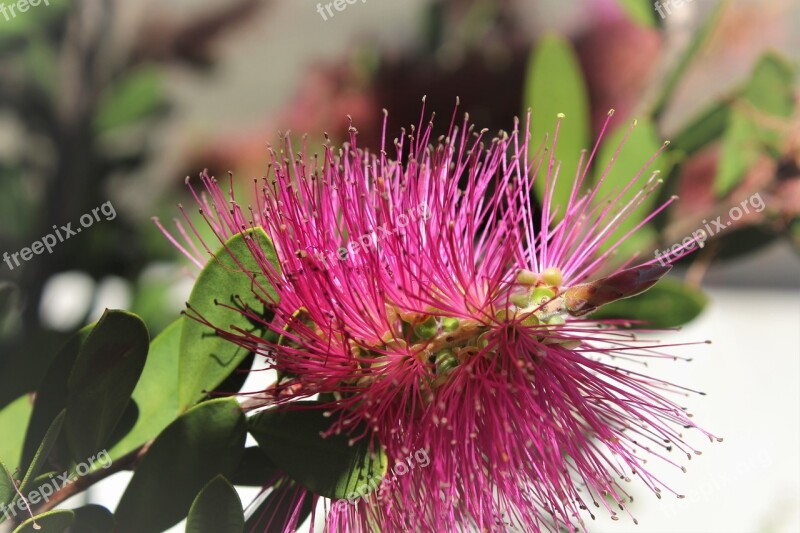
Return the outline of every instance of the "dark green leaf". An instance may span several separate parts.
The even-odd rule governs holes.
[[[22,463],[26,467],[30,463],[42,439],[55,418],[67,406],[68,388],[68,380],[82,344],[94,327],[94,323],[83,328],[77,333],[63,346],[49,366],[41,383],[38,388],[31,418],[25,440]]]
[[[75,523],[70,529],[70,533],[114,533],[116,526],[113,514],[105,507],[98,505],[90,504],[74,510],[75,516]]]
[[[275,466],[265,453],[258,447],[248,447],[245,450],[240,464],[232,478],[233,484],[239,486],[248,486],[263,487],[276,479],[278,472]]]
[[[244,531],[244,517],[241,500],[233,486],[222,476],[218,476],[204,487],[195,500],[189,513],[186,530],[187,533],[240,533]]]
[[[152,341],[146,363],[132,396],[138,408],[138,417],[131,431],[111,449],[110,454],[113,458],[121,457],[153,439],[178,416],[178,366],[181,331],[185,319],[181,318],[170,325]]]
[[[53,510],[29,519],[22,523],[13,533],[63,533],[74,523],[74,515],[73,511],[67,510]]]
[[[582,73],[577,57],[567,40],[555,34],[548,34],[539,41],[530,59],[524,93],[524,105],[532,110],[531,139],[531,156],[535,153],[546,134],[550,134],[547,146],[551,145],[557,117],[560,112],[566,115],[560,130],[554,158],[561,163],[552,203],[553,208],[560,205],[558,219],[562,218],[573,186],[581,150],[588,147],[590,126],[588,98]],[[534,186],[538,199],[543,203],[547,181],[546,177],[547,161],[543,163],[540,177],[535,180]],[[550,156],[543,153],[543,157]]]
[[[610,319],[614,318],[645,321],[647,327],[662,328],[669,328],[681,326],[695,319],[703,310],[707,303],[707,297],[697,289],[692,288],[677,279],[667,277],[662,279],[646,292],[637,296],[617,301],[602,307],[590,316],[591,319]]]
[[[246,531],[269,533],[283,533],[287,531],[298,531],[313,510],[314,500],[313,496],[300,486],[285,479],[269,494],[265,498],[247,520],[246,525]]]
[[[217,475],[231,476],[241,460],[246,434],[246,422],[236,399],[227,398],[204,402],[192,408],[168,426],[154,442],[135,471],[134,475],[124,494],[115,514],[119,533],[139,533],[160,532],[173,526],[187,516],[193,500],[202,488]]]
[[[714,104],[702,112],[671,139],[671,149],[677,151],[681,151],[687,155],[691,155],[720,138],[725,131],[730,119],[731,108],[729,102],[721,102]]]
[[[715,237],[714,243],[717,247],[713,258],[721,260],[729,260],[734,259],[751,254],[766,247],[772,243],[777,239],[778,235],[774,229],[769,224],[761,226],[746,226],[735,229],[733,227],[729,233],[723,233]]]
[[[82,346],[69,378],[68,387],[69,391],[65,432],[75,460],[81,462],[104,448],[127,407],[146,362],[149,345],[149,335],[146,327],[139,317],[123,311],[106,310]]]
[[[43,468],[61,433],[65,418],[65,413],[63,410],[55,419],[48,430],[39,446],[20,486],[20,492],[25,494],[28,489],[35,485],[36,478]]]
[[[32,412],[32,400],[30,395],[24,395],[9,405],[0,410],[0,451],[0,460],[15,467],[20,465],[25,436]]]
[[[258,282],[277,302],[277,294],[262,273],[259,265],[248,246],[259,247],[269,262],[279,268],[272,242],[263,230],[259,228],[232,237],[202,271],[193,289],[189,302],[192,311],[217,327],[231,330],[234,326],[249,331],[255,328],[244,314],[221,305],[225,304],[238,310],[241,306],[239,298],[256,312],[262,310],[265,304],[252,291],[257,290],[250,276],[255,276]],[[180,361],[179,404],[183,410],[203,398],[207,392],[216,388],[233,372],[248,355],[247,350],[217,335],[213,329],[193,319],[186,319],[184,323],[181,339]]]
[[[321,434],[330,428],[332,419],[326,418],[316,402],[292,403],[292,409],[276,408],[259,413],[248,420],[250,432],[274,464],[294,480],[316,494],[333,499],[345,499],[363,484],[373,479],[382,480],[387,471],[388,461],[383,447],[370,450],[370,437],[364,437],[351,444],[349,435],[339,434],[323,438]],[[363,434],[363,428],[353,428],[353,435]]]

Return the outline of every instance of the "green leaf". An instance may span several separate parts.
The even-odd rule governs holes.
[[[744,179],[748,170],[754,166],[763,152],[763,147],[755,133],[753,121],[744,112],[734,109],[722,141],[717,172],[714,183],[714,191],[718,197],[724,197]]]
[[[30,464],[37,449],[45,434],[56,417],[67,406],[68,388],[68,380],[82,344],[94,327],[94,323],[82,329],[68,340],[48,367],[43,379],[37,390],[34,406],[25,440],[21,465],[26,467]]]
[[[90,504],[74,510],[75,518],[75,523],[72,529],[76,533],[114,533],[116,525],[113,514],[106,508],[100,505]]]
[[[789,117],[793,112],[795,105],[794,90],[796,75],[796,70],[789,62],[776,54],[770,52],[761,56],[750,77],[740,91],[741,97],[762,112],[771,115],[782,117]]]
[[[669,171],[667,157],[662,153],[645,169],[648,160],[662,147],[662,142],[654,125],[647,120],[640,120],[620,151],[597,191],[596,203],[612,201],[616,207],[622,207],[639,192],[655,170],[660,170],[665,176]],[[629,237],[625,238],[626,234],[652,212],[658,199],[658,195],[655,191],[637,207],[631,211],[629,215],[607,239],[600,250],[605,251],[618,241],[623,240],[617,250],[621,257],[629,257],[647,247],[656,237],[655,231],[647,225],[641,228]],[[614,130],[601,146],[595,170],[594,184],[598,183],[631,126],[624,124]],[[617,196],[642,169],[644,170],[634,185],[616,201]],[[605,219],[610,221],[612,216]]]
[[[132,393],[145,366],[149,345],[149,335],[146,327],[139,317],[123,311],[106,310],[82,346],[69,378],[65,432],[75,460],[81,462],[104,448],[130,402]]]
[[[251,532],[276,533],[283,533],[287,531],[298,531],[300,527],[312,513],[314,500],[313,496],[300,486],[288,480],[284,480],[270,493],[262,501],[248,519],[246,523],[246,530]]]
[[[25,436],[33,409],[31,396],[25,394],[0,411],[0,436],[0,459],[7,463],[16,467],[20,465]]]
[[[34,518],[29,518],[13,531],[13,533],[61,533],[67,530],[73,524],[75,517],[73,511],[67,510],[54,510],[39,515]]]
[[[691,155],[695,153],[721,137],[725,131],[730,120],[731,108],[729,102],[720,102],[714,104],[706,109],[693,119],[671,139],[671,150],[680,151],[687,155]]]
[[[170,325],[152,341],[146,363],[132,396],[138,408],[138,417],[131,431],[108,452],[114,458],[121,457],[153,439],[171,423],[178,415],[178,367],[181,333],[184,319],[180,318]]]
[[[714,7],[712,11],[694,34],[691,41],[679,59],[675,67],[667,76],[661,86],[661,91],[655,100],[651,114],[652,118],[656,121],[663,113],[676,88],[686,72],[698,55],[699,51],[703,48],[713,29],[715,29],[730,0],[720,0]]]
[[[43,468],[61,433],[62,428],[64,424],[65,413],[63,410],[53,422],[41,442],[20,486],[20,491],[24,494],[35,484],[36,478]]]
[[[241,460],[246,434],[246,422],[237,401],[231,397],[202,403],[192,408],[176,420],[159,435],[137,468],[115,513],[120,533],[139,533],[160,532],[173,526],[187,516],[194,498],[206,484],[218,475],[230,477]]]
[[[0,341],[4,337],[11,324],[18,312],[19,291],[14,284],[6,282],[0,282]]]
[[[655,9],[653,7],[650,2],[646,2],[641,0],[618,0],[620,7],[624,10],[631,20],[642,26],[649,27],[656,27]]]
[[[644,293],[630,298],[617,301],[600,308],[589,317],[593,319],[618,319],[641,320],[645,322],[648,327],[661,328],[669,328],[681,326],[695,319],[703,310],[708,302],[707,298],[700,290],[689,287],[679,280],[669,277],[665,277]]]
[[[14,480],[13,478],[14,472],[0,459],[0,505],[6,505],[15,499],[16,493]],[[0,524],[5,520],[5,516],[0,515]]]
[[[156,67],[146,67],[132,72],[128,72],[125,77],[115,82],[113,86],[103,94],[101,100],[95,122],[95,128],[99,133],[130,125],[156,113],[166,109],[166,99],[162,73]]]
[[[566,114],[560,130],[554,158],[561,163],[556,186],[553,191],[552,207],[561,206],[557,218],[562,219],[577,171],[580,152],[588,146],[590,128],[588,96],[579,62],[570,44],[562,37],[551,33],[541,38],[530,59],[524,93],[525,107],[532,109],[531,140],[531,156],[536,152],[545,135],[549,133],[547,146],[551,145],[558,113]],[[547,161],[544,160],[540,176],[533,183],[539,201],[543,203],[545,199]],[[548,158],[549,154],[543,153],[542,157]]]
[[[316,494],[333,499],[344,499],[357,490],[359,486],[373,479],[382,480],[387,471],[388,460],[383,447],[371,451],[369,437],[362,438],[351,445],[349,435],[339,434],[323,438],[321,434],[330,428],[331,420],[325,417],[317,402],[301,402],[292,404],[293,409],[275,408],[257,414],[248,420],[249,431],[274,464],[294,480]],[[361,435],[364,428],[354,428],[352,434]]]
[[[202,490],[194,501],[190,510],[186,528],[186,533],[240,533],[244,531],[244,517],[241,500],[233,486],[222,476],[218,476],[208,484]]]
[[[241,462],[232,478],[233,484],[239,486],[249,486],[262,487],[277,478],[278,472],[276,467],[260,447],[247,447],[244,452]]]
[[[235,327],[250,331],[254,327],[245,315],[222,305],[240,308],[239,298],[249,307],[257,311],[265,308],[262,300],[254,293],[255,287],[251,276],[255,276],[258,282],[277,301],[277,294],[264,275],[249,246],[260,248],[266,259],[279,268],[274,248],[270,239],[262,229],[258,228],[232,237],[201,272],[190,296],[189,305],[193,311],[215,326],[231,330]],[[179,404],[181,409],[185,409],[203,398],[207,392],[213,390],[231,374],[248,355],[247,350],[217,335],[213,329],[193,319],[186,319],[184,323],[181,339],[180,359]]]

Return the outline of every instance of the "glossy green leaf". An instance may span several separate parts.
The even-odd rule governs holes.
[[[389,462],[382,446],[371,451],[369,437],[362,438],[351,445],[349,436],[344,434],[334,435],[324,438],[320,435],[331,427],[331,419],[325,417],[317,402],[303,402],[298,404],[292,404],[293,409],[275,408],[259,413],[248,420],[250,432],[273,463],[295,481],[318,495],[334,499],[344,499],[357,490],[359,486],[373,479],[382,480],[386,473]],[[353,435],[363,434],[363,428],[353,428]]]
[[[132,395],[138,410],[138,415],[135,424],[129,433],[111,449],[110,454],[113,458],[121,457],[153,439],[171,423],[178,415],[178,375],[180,340],[184,319],[181,318],[170,325],[152,341],[144,369]]]
[[[241,500],[233,486],[222,476],[217,476],[203,488],[194,501],[189,513],[186,529],[186,533],[243,533],[245,523]]]
[[[129,72],[121,79],[116,82],[110,89],[103,93],[95,123],[95,127],[98,131],[103,132],[130,125],[155,113],[166,109],[166,95],[162,75],[158,68],[147,67],[136,71]]]
[[[0,505],[5,505],[14,500],[16,494],[14,480],[12,478],[14,474],[13,470],[8,468],[8,466],[0,459]],[[0,513],[0,524],[5,520],[5,516]]]
[[[55,446],[57,441],[61,434],[65,419],[65,411],[62,411],[55,419],[46,433],[36,452],[32,461],[26,472],[20,486],[20,490],[24,495],[30,488],[35,486],[35,482],[38,475],[43,469],[51,452]]]
[[[594,183],[598,185],[602,176],[605,175],[597,190],[595,203],[604,205],[609,201],[613,202],[615,211],[639,194],[654,171],[661,171],[663,176],[669,173],[668,158],[662,153],[646,168],[648,162],[662,146],[662,141],[654,125],[646,120],[640,120],[615,158],[615,154],[630,128],[630,124],[623,124],[617,127],[603,143],[599,152],[595,173]],[[654,241],[657,233],[648,226],[644,226],[629,237],[624,237],[654,210],[658,197],[657,192],[652,194],[637,207],[631,211],[629,215],[607,239],[600,250],[607,250],[618,241],[622,241],[617,249],[620,257],[628,257],[645,248]],[[641,170],[641,175],[633,186],[617,200],[618,195]],[[607,167],[613,160],[613,163],[607,173]],[[606,220],[610,221],[613,217],[607,215]]]
[[[15,467],[20,465],[24,441],[33,408],[31,396],[25,395],[0,410],[0,455],[0,460]]]
[[[91,504],[75,509],[74,508],[75,522],[72,531],[75,533],[114,533],[116,525],[113,514],[106,508],[100,505]]]
[[[67,417],[65,423],[65,433],[75,461],[80,462],[104,449],[130,401],[132,393],[144,368],[149,347],[149,335],[146,327],[139,317],[123,311],[106,310],[82,346],[69,378],[68,385]]]
[[[115,513],[120,533],[139,533],[160,532],[173,526],[187,516],[194,498],[208,482],[218,475],[230,477],[241,460],[246,434],[246,422],[236,399],[227,398],[204,402],[192,408],[167,427],[155,441],[137,468]]]
[[[562,218],[576,176],[580,152],[588,147],[590,127],[588,98],[581,68],[575,53],[566,39],[555,34],[548,34],[539,41],[530,59],[524,93],[525,107],[532,109],[531,140],[531,156],[535,153],[546,134],[550,134],[546,146],[551,147],[558,114],[562,113],[566,116],[562,123],[554,155],[555,160],[561,164],[553,194],[552,209],[560,205],[558,219]],[[533,184],[538,198],[542,203],[545,197],[547,160],[542,163],[541,172]],[[542,153],[542,158],[550,155]]]
[[[703,310],[708,302],[707,298],[700,290],[692,288],[677,279],[667,277],[662,279],[646,292],[637,296],[617,301],[600,308],[588,318],[595,319],[623,319],[644,321],[647,327],[662,328],[669,328],[681,326],[695,319]]]
[[[232,478],[233,484],[239,486],[247,486],[262,487],[277,479],[278,471],[274,464],[260,447],[247,447],[244,452],[241,462]]]
[[[689,44],[679,58],[675,67],[666,77],[661,86],[661,90],[654,103],[651,115],[654,119],[658,119],[663,113],[676,88],[696,58],[720,20],[730,0],[720,0],[693,35],[692,39]]]
[[[279,268],[274,248],[270,239],[262,229],[258,228],[232,237],[203,270],[197,280],[189,300],[192,313],[196,313],[215,326],[231,330],[236,327],[249,331],[255,329],[248,318],[238,311],[227,308],[223,304],[236,308],[242,308],[239,299],[255,311],[264,309],[264,303],[254,293],[255,287],[251,276],[255,276],[258,283],[277,301],[277,294],[267,280],[248,246],[258,247],[269,261]],[[193,319],[186,319],[182,330],[180,356],[179,403],[182,410],[194,404],[225,380],[249,354],[247,350],[217,335],[213,329]]]
[[[56,417],[67,406],[68,390],[68,380],[82,344],[92,331],[94,324],[90,324],[82,329],[68,340],[48,367],[40,385],[37,390],[34,406],[25,440],[25,445],[23,451],[22,465],[29,465],[45,434]]]
[[[283,533],[287,531],[298,531],[311,514],[314,502],[313,495],[298,485],[285,479],[276,488],[265,497],[246,521],[246,530],[250,532],[269,533]]]
[[[73,511],[67,510],[53,510],[29,519],[24,522],[12,532],[15,533],[64,533],[73,523],[75,517]]]

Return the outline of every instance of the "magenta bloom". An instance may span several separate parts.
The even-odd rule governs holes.
[[[676,401],[685,391],[646,374],[619,368],[616,360],[674,358],[636,337],[636,330],[618,330],[621,321],[593,321],[589,313],[602,304],[646,290],[668,270],[652,261],[626,270],[612,266],[609,237],[633,209],[657,188],[658,180],[644,168],[627,186],[640,192],[629,202],[599,201],[594,190],[586,190],[585,178],[595,152],[582,163],[567,206],[545,205],[539,213],[530,198],[534,179],[546,180],[550,191],[557,178],[554,148],[529,155],[529,136],[517,130],[491,139],[454,117],[446,136],[432,140],[432,126],[421,123],[373,154],[358,148],[355,128],[341,151],[327,146],[320,156],[294,152],[288,140],[272,154],[270,167],[249,209],[224,193],[213,178],[202,177],[208,194],[197,195],[207,221],[222,241],[247,228],[260,227],[272,238],[280,260],[279,271],[261,257],[262,270],[280,293],[270,328],[286,336],[280,345],[228,331],[244,345],[259,350],[285,378],[277,386],[282,402],[333,392],[331,424],[344,431],[366,421],[386,450],[392,466],[423,450],[430,464],[413,468],[368,498],[327,507],[326,524],[329,531],[502,531],[511,528],[533,531],[581,527],[597,508],[616,517],[632,499],[625,487],[634,478],[656,493],[673,492],[648,472],[646,462],[657,457],[674,464],[669,452],[691,457],[695,450],[682,440],[682,430],[696,426]],[[205,260],[188,253],[199,266]]]

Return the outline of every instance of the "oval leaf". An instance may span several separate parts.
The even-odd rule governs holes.
[[[65,423],[65,432],[75,460],[81,462],[104,448],[130,402],[132,393],[145,365],[149,346],[149,335],[146,327],[139,317],[123,311],[106,310],[82,346],[69,378],[68,385],[67,415]]]
[[[0,460],[15,467],[20,464],[25,435],[31,416],[33,407],[32,405],[31,396],[27,395],[22,396],[4,408],[0,410],[0,436]]]
[[[277,294],[261,272],[261,268],[249,246],[258,247],[265,258],[279,268],[272,242],[263,230],[259,228],[232,237],[201,272],[190,296],[189,305],[193,312],[217,327],[229,329],[236,327],[250,331],[256,328],[245,315],[228,307],[241,308],[241,301],[254,310],[261,311],[265,305],[254,293],[254,284],[251,276],[255,276],[260,284],[277,302]],[[249,355],[247,350],[217,335],[213,329],[194,319],[186,319],[184,323],[181,337],[180,358],[179,402],[182,409],[188,408],[222,383],[240,364]]]
[[[186,533],[240,533],[244,531],[244,517],[241,500],[233,486],[222,476],[218,476],[206,485],[194,501],[190,510],[186,529]]]
[[[12,532],[15,533],[61,533],[67,530],[74,522],[74,512],[67,510],[54,510],[29,519],[24,522]]]
[[[115,514],[119,533],[137,533],[160,532],[173,526],[186,517],[195,497],[205,485],[217,475],[231,476],[241,460],[246,434],[246,422],[236,399],[220,399],[205,402],[191,409],[168,426],[155,441],[136,469],[133,477],[124,494]]]
[[[316,494],[333,499],[344,499],[361,485],[372,479],[382,479],[386,474],[388,462],[384,449],[370,450],[370,438],[362,438],[350,445],[349,436],[340,434],[324,438],[321,434],[330,428],[331,420],[323,415],[324,410],[315,402],[292,403],[293,409],[277,408],[259,413],[248,420],[249,431],[274,464],[297,482]],[[362,434],[362,428],[354,428],[353,434]]]
[[[20,486],[20,492],[25,494],[30,487],[35,485],[36,477],[42,470],[59,437],[65,420],[65,411],[62,411],[53,422],[48,430],[39,446]]]
[[[106,508],[100,505],[90,504],[74,510],[75,518],[75,523],[72,529],[77,533],[114,533],[116,526],[113,514]]]
[[[590,127],[588,97],[581,68],[576,55],[568,41],[555,34],[548,34],[540,40],[530,59],[524,93],[524,107],[532,109],[531,140],[531,155],[536,152],[540,144],[548,134],[548,147],[552,141],[557,115],[561,112],[567,116],[560,130],[557,145],[553,156],[561,165],[552,198],[553,209],[560,204],[557,219],[562,219],[569,198],[577,171],[580,152],[588,146]],[[546,162],[543,162],[543,171],[533,184],[539,201],[544,202],[546,183]]]

